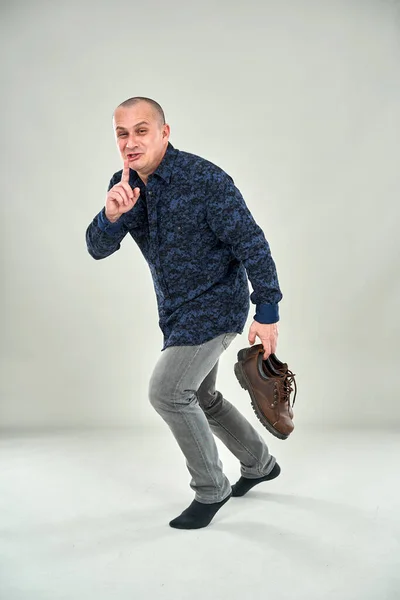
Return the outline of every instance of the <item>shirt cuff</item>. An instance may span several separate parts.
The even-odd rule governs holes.
[[[105,206],[102,210],[98,215],[98,225],[101,230],[111,235],[115,234],[120,233],[123,227],[123,221],[122,216],[114,223],[108,220],[105,214]]]
[[[253,318],[256,321],[263,324],[270,324],[275,323],[279,321],[279,308],[278,304],[256,304],[256,312]]]

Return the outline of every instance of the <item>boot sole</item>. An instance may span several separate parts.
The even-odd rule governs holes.
[[[259,420],[266,429],[273,435],[278,438],[282,440],[286,440],[289,436],[281,433],[274,428],[265,417],[260,410],[258,406],[250,385],[239,361],[234,366],[235,375],[241,387],[249,393],[252,407],[254,412]],[[238,360],[241,360],[243,356],[243,349],[238,354]]]

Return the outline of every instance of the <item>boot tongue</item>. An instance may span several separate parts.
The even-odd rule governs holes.
[[[279,367],[276,367],[277,369],[282,370],[284,369],[286,372],[288,369],[288,365],[287,363],[283,363],[277,358],[275,354],[270,355],[273,356],[279,364]],[[272,358],[270,362],[273,364],[273,361]]]
[[[266,361],[268,360],[263,360],[262,356],[262,352],[261,351],[258,355],[258,363],[259,367],[258,368],[264,372],[267,377],[271,378],[275,378],[283,380],[285,375],[285,373],[271,367],[271,365]]]
[[[288,370],[288,364],[286,363],[281,363],[278,368],[271,360],[269,364],[271,370],[272,370],[281,376],[284,376]],[[267,360],[263,360],[263,363],[267,363],[268,359]]]
[[[282,371],[288,371],[288,365],[287,363],[283,363],[278,367],[274,367],[274,369],[277,373],[277,376],[283,376],[286,374]],[[252,345],[252,350],[255,352],[264,354],[264,348],[262,344],[258,344],[253,346]],[[263,359],[262,361],[263,367],[267,362],[267,361]],[[266,374],[269,372],[264,369],[263,369]]]

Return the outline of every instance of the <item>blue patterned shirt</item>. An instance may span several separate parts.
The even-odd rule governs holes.
[[[278,303],[282,298],[275,266],[267,240],[252,216],[232,178],[218,166],[196,155],[176,149],[170,143],[160,164],[145,186],[135,170],[131,169],[129,182],[132,188],[139,187],[141,192],[135,206],[113,224],[105,217],[105,206],[86,229],[87,250],[94,259],[103,259],[118,250],[124,237],[129,234],[136,243],[148,264],[153,280],[159,316],[159,325],[164,337],[163,350],[169,346],[201,344],[223,333],[234,332],[242,334],[247,319],[251,300],[256,306],[255,320],[261,323],[276,323],[279,319]],[[122,179],[121,169],[111,177],[108,190]],[[249,296],[248,278],[254,291]]]

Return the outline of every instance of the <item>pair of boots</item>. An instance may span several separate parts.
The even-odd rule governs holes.
[[[234,367],[235,374],[241,386],[249,393],[253,410],[266,429],[279,439],[287,439],[294,429],[293,416],[293,407],[297,392],[295,374],[290,371],[287,364],[282,362],[272,353],[267,360],[263,360],[264,349],[262,343],[239,351],[237,357],[238,361]],[[295,392],[292,404],[290,400],[290,396],[293,389],[293,383]]]

